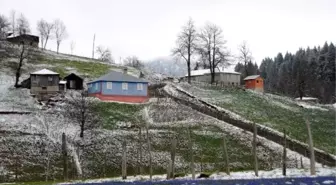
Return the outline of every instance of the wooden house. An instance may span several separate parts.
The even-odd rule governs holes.
[[[129,102],[134,103],[142,103],[148,101],[148,83],[146,80],[127,74],[127,69],[125,69],[124,72],[113,71],[103,76],[102,76],[95,80],[87,83],[88,87],[88,96],[94,96],[102,100],[109,101]]]
[[[14,44],[21,45],[19,44],[29,45],[34,47],[38,47],[39,41],[39,37],[34,35],[25,34],[21,34],[23,35],[19,35],[14,37],[7,37],[6,39],[7,41],[12,43]]]
[[[245,88],[247,89],[251,89],[261,92],[265,91],[264,90],[264,83],[263,78],[259,75],[250,75],[252,76],[247,76],[244,80],[245,84]]]
[[[223,69],[225,68],[220,69],[216,68],[215,71],[215,81],[213,82],[227,86],[238,86],[240,85],[241,73],[232,71],[233,70]],[[192,70],[190,76],[191,74],[191,81],[202,82],[206,83],[210,83],[211,81],[211,74],[210,69],[201,69],[199,70]],[[186,81],[188,77],[188,74],[186,74],[184,78]]]
[[[68,76],[64,77],[64,81],[66,81],[66,87],[67,89],[82,90],[83,88],[83,78],[82,78],[77,75],[73,73],[69,74]]]
[[[37,71],[30,74],[30,83],[31,81],[30,88],[31,94],[51,94],[59,92],[59,82],[60,80],[59,73],[54,72],[47,69],[44,69]]]

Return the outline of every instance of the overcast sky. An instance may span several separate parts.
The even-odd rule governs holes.
[[[120,57],[125,57],[129,55],[135,55],[144,61],[158,57],[169,56],[181,27],[192,16],[198,28],[202,26],[208,21],[217,24],[222,28],[228,47],[233,53],[237,52],[238,45],[244,40],[248,42],[255,60],[259,65],[263,58],[268,56],[273,57],[279,52],[294,52],[300,47],[321,45],[326,41],[336,43],[336,0],[202,0],[81,0],[0,0],[0,13],[9,16],[10,11],[14,9],[17,13],[22,13],[29,19],[32,32],[36,34],[36,22],[42,18],[49,21],[59,17],[66,25],[70,36],[60,47],[61,52],[70,53],[70,42],[74,41],[76,45],[74,54],[86,56],[91,56],[93,35],[96,34],[96,46],[101,45],[108,46],[111,50],[114,58],[119,61]],[[56,51],[55,41],[50,41],[47,47]]]

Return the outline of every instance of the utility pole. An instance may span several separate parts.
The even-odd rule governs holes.
[[[95,41],[95,35],[94,33],[93,42],[92,55],[92,59],[94,59],[94,55]]]

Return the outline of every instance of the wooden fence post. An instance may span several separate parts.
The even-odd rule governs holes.
[[[122,145],[122,179],[126,179],[127,177],[127,157],[126,153],[127,151],[126,139],[124,138]]]
[[[66,138],[66,134],[64,133],[62,133],[62,146],[63,162],[63,177],[64,181],[67,181],[68,179],[68,163],[67,159],[68,161],[67,147]]]
[[[310,167],[311,175],[316,175],[315,162],[315,156],[313,144],[313,140],[311,132],[310,123],[305,117],[306,128],[307,127],[309,147],[310,157]]]
[[[139,141],[139,174],[141,175],[143,174],[143,170],[142,163],[143,165],[142,160],[142,139],[141,141],[142,137],[142,129],[140,125],[139,127],[139,133],[138,137]]]
[[[152,169],[152,162],[151,147],[149,135],[149,123],[147,122],[146,126],[146,130],[147,144],[149,155],[149,166],[150,180],[152,180],[152,172],[153,174]]]
[[[229,161],[227,149],[225,136],[223,136],[223,151],[225,159],[225,164],[226,172],[229,176],[230,174]]]
[[[286,146],[287,148],[286,143],[286,131],[284,128],[284,134],[283,149],[283,160],[282,158],[283,164],[283,176],[286,176],[286,163],[287,155]]]
[[[255,175],[258,176],[258,162],[256,150],[257,136],[257,128],[255,123],[253,123],[253,140],[252,145],[254,162],[254,167]]]
[[[176,149],[177,141],[175,136],[172,137],[174,137],[172,141],[171,152],[171,164],[170,168],[171,166],[170,173],[170,178],[174,178],[175,168],[175,161]]]
[[[190,170],[192,175],[192,179],[195,179],[195,167],[194,162],[193,147],[193,142],[191,138],[191,130],[188,128],[187,132],[188,131],[189,148],[188,146],[190,154]]]

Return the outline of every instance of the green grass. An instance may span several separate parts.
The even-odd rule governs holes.
[[[142,109],[144,105],[140,105],[126,104],[111,102],[98,102],[95,106],[95,110],[103,119],[103,128],[108,129],[112,129],[118,121],[119,122],[127,122],[136,123],[142,120],[139,111]],[[139,114],[139,116],[136,115]]]
[[[35,62],[34,60],[34,64],[45,64],[54,65],[53,70],[60,73],[61,77],[67,74],[68,74],[66,68],[73,68],[79,73],[84,75],[88,75],[88,77],[90,77],[95,78],[105,74],[110,70],[116,69],[120,69],[118,67],[114,67],[107,64],[96,62],[86,62],[70,60],[52,59],[48,59],[41,57],[39,57]]]
[[[247,119],[273,128],[281,132],[286,129],[290,137],[292,137],[301,141],[307,143],[307,132],[304,120],[305,115],[311,123],[312,132],[315,146],[331,153],[336,154],[335,135],[336,135],[335,120],[335,111],[331,109],[327,111],[312,109],[302,108],[293,102],[287,101],[283,99],[267,96],[266,98],[262,96],[246,91],[239,89],[212,89],[211,95],[213,91],[217,96],[220,92],[218,99],[222,96],[231,95],[231,101],[219,101],[211,102],[236,113]],[[279,106],[274,102],[278,102],[286,107]]]

